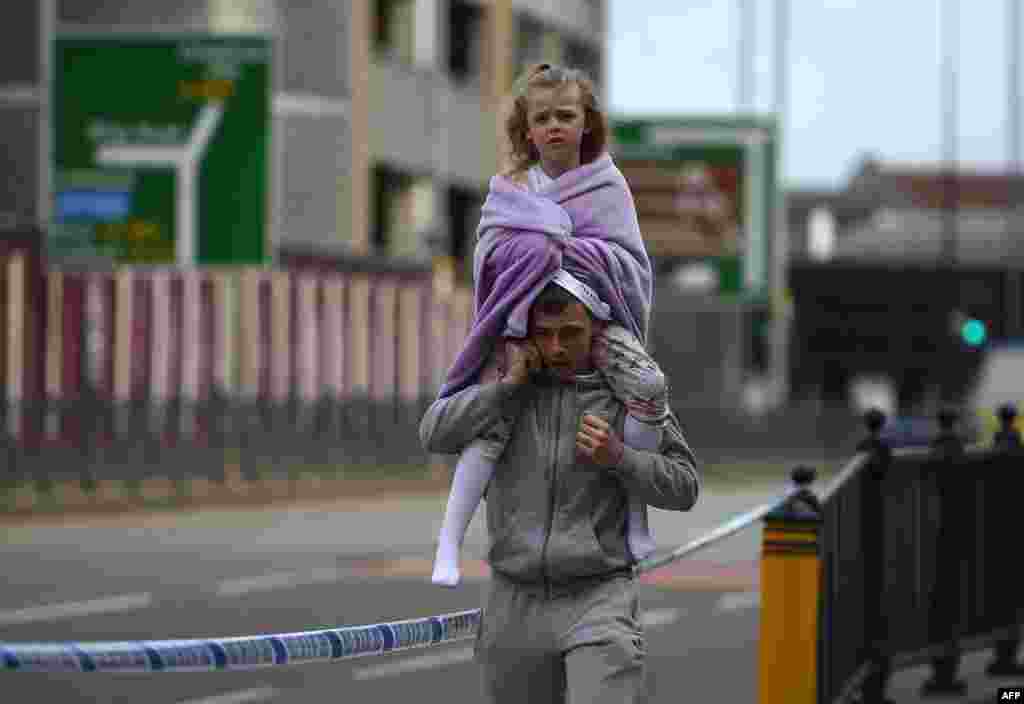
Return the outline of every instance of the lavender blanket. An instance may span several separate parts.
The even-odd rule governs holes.
[[[611,308],[613,320],[646,342],[652,297],[652,272],[637,220],[634,204],[626,181],[607,153],[592,162],[564,174],[537,193],[530,192],[501,175],[493,177],[483,209],[474,256],[475,303],[473,324],[462,349],[449,371],[439,396],[443,398],[475,383],[494,345],[504,336],[521,338],[527,335],[529,305],[561,267],[591,286]]]

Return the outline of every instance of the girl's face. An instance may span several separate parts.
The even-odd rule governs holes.
[[[575,83],[548,88],[540,87],[532,88],[527,97],[527,118],[528,138],[540,154],[541,165],[552,179],[580,165],[580,148],[585,129],[585,115],[579,86]]]

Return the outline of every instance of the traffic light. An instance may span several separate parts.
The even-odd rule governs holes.
[[[967,318],[962,324],[960,332],[961,338],[968,346],[975,347],[979,347],[983,345],[987,338],[987,327],[984,322],[976,318]]]
[[[958,310],[953,312],[951,320],[953,333],[957,336],[962,343],[972,348],[977,348],[984,345],[988,337],[988,328],[985,321]]]

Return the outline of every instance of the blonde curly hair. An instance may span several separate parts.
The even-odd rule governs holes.
[[[507,142],[507,163],[510,174],[522,172],[538,162],[540,157],[537,150],[528,139],[528,93],[533,88],[552,88],[573,83],[579,87],[584,115],[585,132],[581,142],[580,165],[592,162],[604,152],[607,146],[608,134],[607,118],[600,107],[593,83],[581,70],[548,63],[538,63],[528,68],[514,84],[512,100],[505,122],[505,131]]]

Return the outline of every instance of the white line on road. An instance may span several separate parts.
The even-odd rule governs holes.
[[[675,622],[682,616],[683,610],[676,608],[665,608],[661,609],[653,609],[642,612],[640,619],[643,626],[647,628],[654,628],[667,625]]]
[[[760,606],[761,599],[759,591],[747,591],[745,592],[735,592],[723,594],[719,599],[716,605],[716,611],[735,611],[761,607]]]
[[[135,610],[149,607],[153,601],[150,593],[138,593],[121,595],[74,602],[67,602],[0,611],[0,625],[14,625],[40,621],[47,621],[65,618]]]
[[[347,570],[337,567],[323,567],[310,570],[305,572],[293,571],[284,571],[255,576],[224,580],[218,583],[216,594],[220,596],[238,596],[253,592],[267,591],[304,585],[338,582],[351,573]]]
[[[473,657],[473,646],[468,646],[440,653],[407,658],[399,661],[355,669],[353,671],[353,678],[357,680],[366,680],[399,675],[418,670],[440,667],[472,661]]]
[[[178,704],[249,704],[255,702],[267,701],[277,696],[278,691],[271,687],[261,687],[244,690],[240,690],[219,695],[214,695],[198,699],[191,699],[182,701]]]

